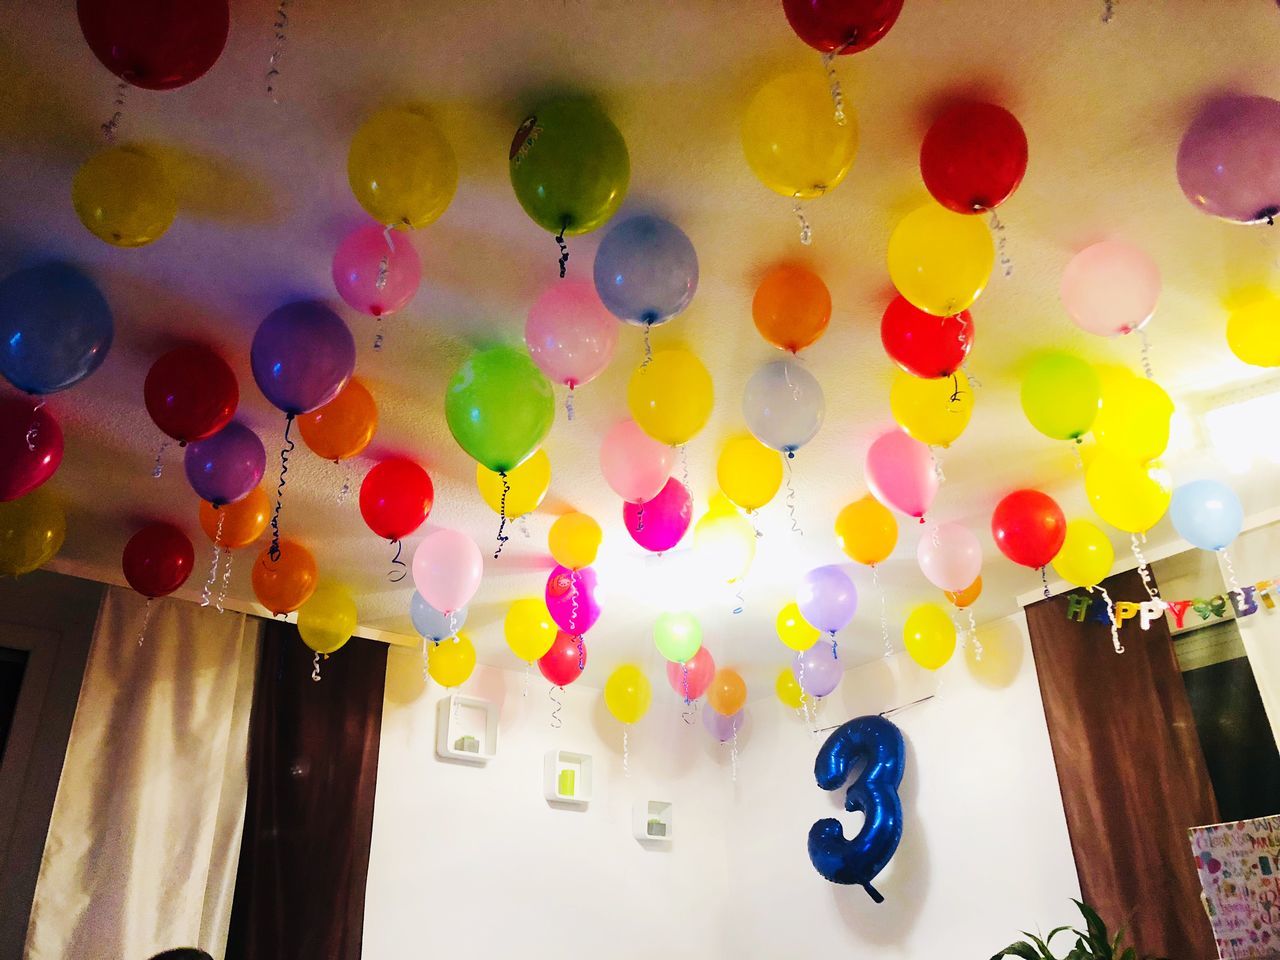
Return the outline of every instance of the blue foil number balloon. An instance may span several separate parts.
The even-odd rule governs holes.
[[[594,280],[597,291],[606,308],[619,319],[642,327],[659,325],[683,311],[693,298],[698,282],[698,260],[692,243],[680,228],[666,220],[642,214],[615,225],[605,236],[598,249],[594,263]]]
[[[820,749],[815,762],[816,784],[828,792],[842,788],[856,769],[861,769],[846,791],[845,808],[851,812],[863,812],[865,819],[857,837],[846,839],[841,822],[831,817],[815,822],[809,831],[808,854],[816,870],[832,883],[861,885],[877,904],[885,898],[870,884],[896,852],[903,832],[903,813],[898,791],[905,765],[905,744],[900,729],[881,716],[865,716],[848,721],[833,732]]]

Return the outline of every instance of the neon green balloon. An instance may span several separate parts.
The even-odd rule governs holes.
[[[1021,386],[1021,403],[1028,420],[1040,432],[1052,438],[1062,440],[1077,440],[1090,429],[1098,413],[1100,390],[1100,381],[1096,371],[1086,362],[1068,353],[1050,352],[1040,356],[1027,371]]]
[[[666,660],[677,663],[686,663],[694,657],[702,645],[702,633],[699,621],[690,613],[663,613],[654,624],[654,639],[656,647]]]
[[[584,234],[601,226],[616,212],[627,192],[630,170],[628,150],[620,132],[604,112],[588,99],[560,98],[544,102],[523,122],[513,138],[509,158],[510,177],[517,198],[529,217],[550,233]]]
[[[475,351],[461,366],[448,385],[445,401],[446,420],[453,436],[464,451],[489,470],[500,473],[514,469],[538,448],[548,433],[554,418],[555,403],[551,385],[527,354],[505,345]]]

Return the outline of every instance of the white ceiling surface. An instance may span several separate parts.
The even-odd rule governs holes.
[[[1002,210],[1015,276],[995,278],[973,311],[978,331],[969,370],[982,382],[971,427],[944,457],[946,478],[932,515],[971,524],[987,547],[979,620],[1006,614],[1038,578],[1000,557],[987,531],[991,507],[1010,489],[1037,485],[1059,496],[1069,516],[1088,515],[1073,451],[1032,431],[1018,405],[1019,368],[1034,350],[1054,345],[1139,369],[1138,342],[1090,340],[1067,322],[1056,295],[1061,269],[1076,249],[1103,236],[1121,236],[1150,250],[1164,272],[1164,295],[1150,331],[1156,376],[1178,402],[1256,376],[1227,351],[1221,297],[1272,268],[1280,236],[1209,220],[1183,200],[1173,172],[1177,139],[1200,99],[1224,88],[1276,94],[1280,12],[1268,1],[1120,3],[1109,26],[1089,0],[995,4],[982,0],[908,0],[899,23],[881,44],[838,65],[861,130],[861,150],[845,184],[809,208],[815,244],[803,249],[787,202],[755,182],[738,146],[738,118],[757,84],[783,67],[821,68],[817,56],[791,34],[777,2],[671,2],[295,3],[278,106],[264,95],[274,4],[236,0],[227,52],[205,78],[175,93],[129,92],[121,138],[164,149],[180,171],[181,215],[164,238],[143,250],[119,250],[100,243],[75,220],[68,188],[77,165],[102,145],[97,126],[110,113],[114,82],[82,43],[71,2],[7,3],[0,12],[0,184],[0,272],[55,254],[83,263],[103,287],[117,319],[117,343],[99,372],[49,403],[67,430],[67,457],[53,483],[72,505],[60,568],[120,583],[119,552],[135,526],[150,517],[178,521],[197,543],[197,567],[185,595],[198,594],[210,554],[174,447],[162,480],[150,478],[159,435],[142,408],[141,382],[152,359],[184,337],[218,346],[240,376],[242,417],[260,432],[273,459],[284,421],[253,385],[247,351],[256,324],[273,308],[295,297],[322,297],[341,309],[359,343],[357,372],[374,390],[382,421],[371,452],[354,466],[356,483],[377,454],[406,453],[425,463],[436,485],[436,507],[405,553],[435,524],[461,527],[490,550],[498,521],[475,492],[472,463],[448,435],[443,416],[444,385],[473,343],[520,340],[527,306],[556,278],[556,244],[524,216],[509,187],[506,155],[513,130],[542,92],[566,87],[598,93],[625,136],[632,156],[632,185],[621,215],[653,209],[681,224],[698,250],[702,279],[690,310],[654,333],[655,347],[684,342],[703,358],[715,378],[713,419],[688,448],[688,474],[700,510],[715,487],[714,460],[723,437],[743,427],[739,401],[748,375],[778,354],[754,333],[749,304],[758,277],[776,259],[803,256],[826,278],[836,306],[830,331],[802,357],[826,389],[826,424],[794,461],[800,536],[792,535],[782,494],[760,514],[764,536],[745,590],[746,612],[734,617],[732,591],[706,583],[689,543],[661,558],[647,555],[624,533],[619,503],[600,475],[596,451],[606,429],[625,413],[625,382],[643,355],[639,331],[625,328],[611,370],[579,392],[575,422],[559,417],[546,444],[553,466],[552,493],[529,525],[487,569],[468,624],[482,661],[511,666],[500,623],[510,600],[541,593],[550,564],[544,537],[555,514],[576,507],[606,526],[598,567],[605,614],[589,637],[592,684],[624,658],[656,666],[651,622],[663,609],[695,609],[716,658],[748,667],[758,694],[786,658],[772,624],[805,568],[842,560],[830,526],[840,506],[864,493],[862,464],[867,443],[890,423],[887,396],[893,369],[878,343],[879,317],[890,295],[883,254],[894,222],[923,198],[917,149],[937,103],[958,92],[985,95],[1012,108],[1028,132],[1031,165],[1023,185]],[[385,350],[372,352],[374,322],[340,305],[329,276],[333,248],[363,217],[345,182],[345,148],[360,119],[384,102],[411,99],[431,104],[459,159],[460,187],[444,217],[412,238],[424,261],[424,285],[411,306],[387,322]],[[410,584],[385,581],[389,549],[362,525],[356,502],[336,503],[344,471],[299,447],[290,468],[282,529],[312,547],[323,575],[352,585],[366,627],[409,635]],[[882,568],[894,645],[911,604],[936,597],[914,563],[920,528],[904,519],[896,555]],[[867,570],[854,569],[863,604],[840,647],[852,663],[879,654],[878,605]],[[1272,506],[1274,472],[1242,477],[1247,510]],[[599,234],[571,240],[570,275],[587,279]],[[251,551],[240,552],[231,594],[248,604]],[[1215,471],[1203,456],[1172,463],[1181,479]]]

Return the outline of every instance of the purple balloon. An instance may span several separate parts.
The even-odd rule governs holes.
[[[278,308],[263,320],[254,337],[251,348],[251,364],[254,377],[261,391],[272,404],[291,416],[309,412],[332,400],[341,390],[353,373],[355,362],[355,344],[351,332],[339,316],[321,302],[299,301]]]
[[[190,443],[185,447],[184,468],[190,484],[199,497],[217,506],[234,503],[246,497],[262,480],[266,463],[266,453],[262,442],[252,430],[238,421],[231,421],[219,431],[208,438]]]
[[[833,634],[843,628],[852,620],[857,608],[857,591],[854,583],[841,567],[834,564],[812,569],[805,576],[797,593],[797,604],[804,619],[819,630]]]
[[[1177,158],[1177,173],[1180,187],[1193,205],[1214,216],[1242,223],[1272,222],[1280,213],[1280,101],[1261,96],[1223,95],[1208,101],[1183,135]]]
[[[823,642],[818,642],[805,651],[796,654],[793,660],[792,669],[802,690],[807,694],[816,697],[824,697],[832,693],[839,684],[844,672],[844,663],[834,655],[832,646]]]
[[[731,716],[725,716],[708,707],[703,710],[703,725],[720,742],[731,741],[744,722],[744,711],[740,710]]]
[[[642,503],[623,503],[624,524],[634,541],[649,551],[660,553],[675,547],[687,531],[691,521],[692,505],[690,494],[680,481],[672,476],[655,497]]]
[[[576,636],[584,635],[598,620],[601,610],[595,596],[597,580],[595,571],[588,566],[575,571],[558,564],[548,577],[545,592],[546,605],[557,626],[566,633]]]

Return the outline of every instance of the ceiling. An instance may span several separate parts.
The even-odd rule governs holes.
[[[748,376],[777,353],[754,333],[749,300],[762,271],[781,258],[804,258],[826,279],[836,307],[829,332],[802,358],[826,389],[826,424],[793,464],[799,535],[793,534],[782,495],[760,513],[763,534],[740,616],[732,592],[707,584],[687,544],[662,558],[644,554],[623,531],[620,506],[600,475],[596,450],[605,431],[625,413],[625,381],[643,355],[639,332],[624,328],[612,368],[578,394],[576,420],[558,418],[546,445],[554,469],[550,496],[497,562],[490,560],[468,624],[483,662],[516,666],[502,642],[501,617],[512,598],[540,594],[549,569],[545,534],[555,514],[573,508],[593,514],[606,528],[598,567],[605,613],[590,637],[590,684],[628,657],[657,668],[650,625],[663,609],[694,609],[717,660],[743,665],[758,693],[787,658],[773,635],[773,618],[806,568],[842,560],[831,529],[839,506],[862,495],[865,446],[887,425],[891,365],[879,347],[878,319],[890,296],[883,254],[894,222],[923,198],[917,148],[938,104],[960,93],[1002,102],[1021,119],[1031,144],[1028,175],[1002,210],[1014,275],[995,278],[973,311],[978,333],[968,369],[981,383],[970,429],[944,456],[946,478],[932,514],[979,530],[987,553],[980,621],[1007,614],[1039,578],[1000,557],[987,530],[992,505],[1009,490],[1035,484],[1059,496],[1069,516],[1087,515],[1074,452],[1039,435],[1022,418],[1016,392],[1021,367],[1034,350],[1051,345],[1139,369],[1138,342],[1091,340],[1068,323],[1056,297],[1061,268],[1081,245],[1111,235],[1147,248],[1163,270],[1165,292],[1150,331],[1154,374],[1186,412],[1203,396],[1256,377],[1225,346],[1223,296],[1271,272],[1280,240],[1272,230],[1229,226],[1198,213],[1181,197],[1173,171],[1177,139],[1200,100],[1225,88],[1275,94],[1280,14],[1268,0],[1120,2],[1109,25],[1091,0],[993,4],[985,0],[908,0],[898,24],[878,46],[839,63],[846,99],[861,125],[861,151],[845,183],[808,207],[815,242],[802,248],[789,204],[753,179],[738,144],[738,118],[757,84],[786,67],[822,70],[817,55],[794,37],[773,0],[634,3],[630,0],[516,0],[461,4],[304,2],[292,7],[278,106],[264,92],[275,4],[232,0],[232,34],[222,59],[198,82],[169,94],[130,90],[120,136],[162,153],[180,187],[181,214],[167,235],[149,247],[129,251],[102,245],[77,222],[68,195],[73,171],[102,144],[98,126],[111,113],[115,82],[86,49],[70,2],[8,3],[0,11],[0,184],[0,273],[54,254],[82,263],[101,285],[117,316],[117,342],[99,372],[49,403],[67,431],[67,457],[53,483],[69,502],[69,534],[57,569],[120,583],[119,554],[134,526],[151,517],[177,521],[197,543],[199,569],[210,557],[174,447],[162,479],[150,477],[160,436],[143,409],[140,386],[151,360],[178,341],[197,338],[221,349],[241,378],[241,417],[277,450],[283,421],[252,384],[247,351],[256,324],[274,307],[303,295],[333,302],[357,334],[357,374],[372,388],[382,413],[379,433],[353,480],[381,453],[409,453],[431,470],[438,498],[428,526],[457,526],[489,546],[498,523],[474,490],[473,466],[443,425],[443,387],[471,346],[496,339],[519,343],[527,307],[556,277],[556,244],[521,212],[507,180],[507,145],[530,105],[547,92],[570,88],[597,94],[625,136],[632,159],[632,185],[621,214],[655,210],[684,227],[700,255],[701,283],[689,311],[653,333],[655,347],[682,342],[700,354],[715,379],[713,419],[688,448],[688,476],[700,510],[714,490],[714,460],[723,437],[742,428],[740,400]],[[345,147],[361,119],[381,104],[409,99],[430,105],[457,154],[461,182],[441,220],[412,237],[424,263],[424,285],[412,305],[386,323],[386,348],[373,352],[373,321],[342,306],[329,279],[333,248],[363,217],[345,182]],[[409,585],[387,583],[388,549],[362,525],[355,502],[337,503],[345,471],[299,447],[291,467],[282,528],[313,548],[323,575],[351,585],[366,628],[409,637]],[[936,597],[915,566],[916,526],[904,522],[896,554],[882,569],[893,641],[911,604]],[[878,605],[867,570],[854,570],[863,605],[840,648],[852,662],[881,652]],[[1236,478],[1250,512],[1273,506],[1274,468]],[[1217,470],[1185,428],[1182,453],[1168,460],[1179,480]],[[598,234],[572,240],[569,275],[588,278]],[[231,597],[251,605],[248,550],[237,560]],[[200,568],[183,594],[200,593]]]

